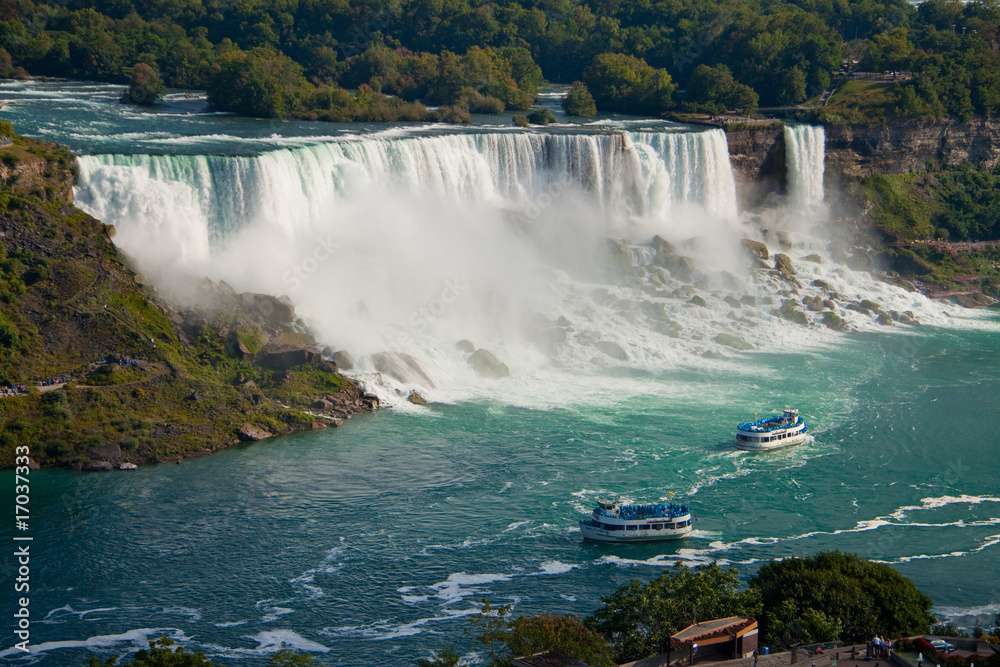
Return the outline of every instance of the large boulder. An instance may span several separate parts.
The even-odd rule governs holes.
[[[781,253],[777,253],[774,257],[774,268],[785,277],[793,277],[796,273],[791,259],[787,254]]]
[[[723,332],[718,334],[713,338],[714,342],[736,350],[745,351],[753,349],[753,345],[736,335],[729,333]]]
[[[315,348],[301,347],[266,347],[256,356],[255,363],[259,366],[272,370],[282,371],[304,365],[321,361],[321,354]]]
[[[808,319],[806,315],[800,308],[797,302],[791,299],[787,299],[782,304],[778,312],[781,317],[789,321],[799,324],[804,325],[808,324]]]
[[[626,351],[618,344],[611,341],[600,340],[594,343],[594,347],[606,355],[620,361],[626,361],[628,358]]]
[[[752,257],[762,260],[766,260],[769,259],[769,252],[766,244],[759,241],[744,238],[740,241],[743,247]]]
[[[272,433],[260,427],[250,423],[245,423],[238,429],[237,436],[241,442],[253,442],[263,440],[272,437]]]
[[[652,240],[651,244],[656,253],[655,257],[658,260],[676,255],[675,247],[668,241],[658,235],[655,235]]]
[[[968,308],[983,308],[992,306],[997,303],[997,300],[981,292],[973,292],[971,293],[959,294],[952,297],[952,300],[960,306]]]
[[[492,353],[487,350],[480,348],[468,356],[467,363],[476,373],[482,377],[497,379],[510,376],[509,368]]]
[[[428,402],[425,397],[416,390],[411,390],[407,397],[408,402],[413,403],[411,404],[422,406],[426,406]]]
[[[352,370],[355,366],[353,358],[346,350],[339,350],[334,352],[332,356],[333,362],[337,365],[338,369],[345,370]]]
[[[822,316],[822,321],[824,325],[833,330],[842,332],[848,330],[848,325],[845,320],[833,311],[825,311]]]
[[[373,365],[380,372],[404,383],[416,383],[428,387],[435,387],[434,383],[415,358],[408,354],[399,352],[382,352],[372,356]]]

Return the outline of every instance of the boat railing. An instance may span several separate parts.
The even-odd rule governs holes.
[[[618,506],[617,512],[609,511],[600,508],[598,511],[600,515],[626,520],[652,519],[657,518],[671,519],[689,514],[688,508],[684,505],[669,504],[649,504],[635,505],[631,504]]]
[[[772,431],[801,425],[803,421],[802,417],[798,417],[794,420],[786,420],[780,417],[770,417],[751,422],[742,422],[737,425],[737,430],[744,432],[755,433],[766,433]]]

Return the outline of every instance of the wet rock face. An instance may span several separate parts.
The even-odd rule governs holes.
[[[408,401],[413,404],[422,406],[426,406],[428,402],[425,397],[416,390],[411,390],[407,397]]]
[[[797,302],[791,299],[787,299],[782,304],[778,312],[779,315],[785,319],[800,325],[808,325],[808,320],[806,314],[802,311]]]
[[[606,355],[614,359],[621,361],[626,361],[628,358],[626,351],[618,344],[611,341],[602,341],[594,342],[594,347],[596,348]]]
[[[347,351],[340,350],[333,353],[332,358],[338,369],[345,370],[352,370],[355,365],[353,358]]]
[[[929,162],[954,167],[968,162],[987,170],[1000,164],[1000,120],[975,118],[965,122],[951,120],[936,122],[898,122],[883,126],[827,126],[826,131],[826,151],[828,168],[834,172],[853,177],[866,176],[878,173],[896,173],[922,171]]]
[[[786,277],[792,277],[796,273],[791,259],[787,254],[781,253],[777,253],[774,257],[774,268]]]
[[[257,355],[255,362],[259,366],[273,370],[284,371],[295,367],[320,361],[322,357],[316,349],[300,347],[277,347],[273,348],[266,348]]]
[[[496,379],[507,377],[510,375],[509,368],[492,353],[487,350],[479,348],[468,357],[467,362],[472,369],[481,377]]]
[[[822,321],[824,325],[833,330],[838,331],[846,331],[848,328],[847,322],[833,311],[825,311],[822,316]]]
[[[262,428],[246,422],[238,429],[237,436],[241,442],[251,442],[263,440],[272,437],[272,434],[268,431]]]
[[[762,242],[749,239],[742,239],[741,243],[744,249],[753,257],[763,260],[769,260],[769,252],[767,246]]]
[[[753,345],[744,340],[737,335],[723,332],[718,334],[713,338],[714,342],[739,351],[745,351],[753,349]]]

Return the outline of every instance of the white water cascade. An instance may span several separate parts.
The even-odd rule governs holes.
[[[696,132],[572,132],[474,131],[424,136],[369,136],[276,150],[253,156],[165,155],[98,155],[81,157],[76,202],[87,211],[118,228],[115,241],[157,285],[183,300],[188,277],[222,279],[239,290],[289,296],[322,344],[350,351],[383,399],[402,396],[415,384],[437,401],[486,394],[538,405],[611,392],[646,391],[646,382],[623,376],[594,383],[579,376],[610,365],[654,370],[688,364],[727,363],[737,349],[801,349],[833,335],[813,313],[807,326],[793,325],[776,312],[789,286],[776,272],[749,259],[740,238],[764,235],[738,216],[734,179],[722,130]],[[875,298],[888,309],[922,311],[921,297],[831,264],[799,261],[815,249],[804,246],[791,251],[803,297],[825,299],[824,283],[845,299]],[[792,188],[797,201],[822,203],[822,128],[790,128],[788,141]],[[491,351],[511,367],[511,382],[482,381],[455,344],[465,338]],[[405,352],[417,359],[427,374],[394,385],[376,370],[376,352]],[[857,327],[875,326],[866,314],[847,309],[838,312]]]
[[[712,130],[698,133],[658,132],[590,134],[468,133],[441,136],[347,140],[274,151],[251,157],[168,155],[102,155],[81,157],[77,202],[98,217],[118,226],[125,249],[142,256],[142,246],[156,246],[158,253],[173,246],[172,264],[178,262],[197,270],[209,262],[213,244],[240,229],[255,224],[279,228],[292,237],[331,224],[330,213],[353,194],[376,188],[435,196],[444,201],[484,202],[516,210],[534,207],[539,199],[567,186],[582,190],[605,212],[609,225],[620,226],[635,218],[669,218],[675,207],[693,204],[720,218],[732,220],[737,216],[735,187],[723,131]]]
[[[794,207],[801,211],[815,211],[823,205],[824,193],[825,131],[822,126],[798,125],[785,125],[784,130],[789,195]]]

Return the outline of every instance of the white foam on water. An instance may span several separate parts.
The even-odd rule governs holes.
[[[444,609],[441,615],[421,618],[405,623],[395,623],[388,621],[381,621],[363,625],[350,625],[324,628],[320,631],[323,635],[339,639],[346,638],[363,639],[382,641],[412,636],[426,631],[426,627],[438,623],[452,621],[481,613],[478,607],[463,609]]]
[[[489,592],[484,586],[493,583],[510,581],[514,576],[510,574],[484,573],[478,574],[470,574],[465,572],[451,573],[445,581],[439,582],[429,587],[437,598],[450,602],[456,601],[466,597],[483,594]]]
[[[175,628],[139,628],[115,634],[100,635],[80,640],[63,640],[42,642],[31,645],[31,653],[29,657],[41,655],[64,649],[85,649],[91,651],[104,651],[113,649],[117,652],[125,651],[129,653],[148,648],[149,641],[165,635],[179,644],[185,642],[189,639],[183,632]],[[0,652],[0,658],[19,657],[25,657],[24,652],[12,647]]]
[[[71,605],[68,604],[61,607],[53,609],[47,613],[43,619],[37,622],[44,623],[62,623],[66,617],[75,617],[79,619],[83,619],[89,615],[105,612],[115,611],[119,607],[104,607],[81,610],[74,609]]]
[[[318,566],[307,570],[301,574],[289,580],[292,585],[301,588],[309,599],[315,599],[323,596],[324,592],[321,586],[316,583],[316,575],[324,575],[333,574],[341,570],[344,566],[343,557],[346,548],[342,545],[338,545],[328,550],[324,556],[322,563]],[[341,542],[345,541],[341,537]]]
[[[538,573],[533,573],[537,575],[556,575],[565,574],[579,567],[579,565],[566,563],[556,560],[550,560],[542,562]]]
[[[987,503],[1000,503],[1000,496],[984,496],[963,494],[958,496],[948,495],[922,498],[919,505],[909,505],[900,507],[889,515],[892,519],[903,520],[909,513],[933,510],[957,504],[976,505]]]

